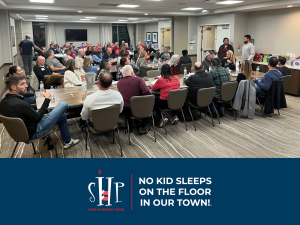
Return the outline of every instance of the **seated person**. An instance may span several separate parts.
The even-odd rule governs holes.
[[[84,51],[85,47],[85,44],[83,42],[80,47],[77,48],[79,49],[83,49]]]
[[[112,48],[114,51],[116,56],[118,57],[119,53],[120,53],[119,44],[118,42],[115,42],[115,44],[113,48]]]
[[[60,45],[56,44],[54,46],[56,50],[57,54],[61,54],[61,49],[60,51],[59,46]]]
[[[179,62],[179,55],[173,55],[169,62],[169,64],[171,67],[171,71],[173,75],[177,75],[181,74],[181,68]]]
[[[227,69],[227,67],[231,70],[235,70],[236,68],[236,60],[232,51],[230,50],[229,49],[226,53],[226,57],[223,58],[221,62],[222,66],[222,67],[226,67]]]
[[[214,57],[214,53],[211,51],[206,51],[206,56],[204,60],[203,60],[201,64],[203,65],[206,71],[206,72],[210,72],[209,69],[211,66],[212,60]]]
[[[66,62],[70,59],[74,59],[73,58],[70,54],[71,54],[71,50],[70,49],[66,49],[65,51],[64,62]]]
[[[87,46],[87,50],[85,51],[85,55],[88,56],[88,55],[92,55],[92,46]]]
[[[120,61],[124,52],[125,51],[121,50],[119,56],[118,55],[117,60],[116,69],[118,70],[120,65]]]
[[[142,47],[142,50],[145,50],[145,46],[141,44],[143,43],[139,42],[138,41],[138,45],[141,49]]]
[[[276,67],[278,63],[278,59],[275,57],[271,57],[269,60],[268,65],[269,71],[266,73],[265,74],[260,81],[255,78],[257,77],[253,76],[253,81],[255,82],[256,94],[259,95],[264,96],[271,86],[273,81],[281,80],[283,77],[282,73],[276,68]]]
[[[59,62],[55,57],[54,59],[54,52],[51,50],[49,50],[45,53],[46,63],[50,68],[52,72],[54,72],[58,73],[62,75],[64,75],[66,67]]]
[[[137,53],[135,53],[134,58],[135,63],[139,57],[139,54],[144,50],[142,48],[138,46],[137,49]]]
[[[74,50],[74,54],[75,58],[74,59],[78,56],[78,49],[79,51],[78,47],[75,47]]]
[[[146,49],[145,50],[150,59],[153,60],[154,59],[154,55],[151,56],[152,53],[156,53],[156,51],[152,48],[150,44],[148,44]]]
[[[163,127],[163,122],[160,109],[168,109],[168,95],[169,91],[173,90],[177,90],[180,89],[180,85],[179,78],[176,76],[172,74],[170,65],[166,64],[162,66],[161,72],[161,76],[152,87],[151,90],[154,91],[160,91],[160,97],[155,99],[155,104],[154,109],[156,112],[156,123],[160,128]],[[173,123],[171,124],[176,124],[179,120],[176,114],[176,111],[171,111],[172,118],[171,122]],[[166,117],[165,119],[165,123],[167,123],[168,119]]]
[[[113,105],[120,104],[120,113],[122,112],[124,103],[123,100],[122,96],[119,91],[111,90],[110,88],[112,84],[113,79],[112,76],[109,71],[103,70],[100,71],[98,83],[99,85],[99,91],[96,92],[86,97],[85,101],[84,101],[82,110],[81,115],[82,120],[87,120],[87,124],[93,128],[93,124],[91,111],[94,110],[101,109],[109,107]],[[105,119],[107,118],[102,118]]]
[[[216,101],[220,101],[218,102],[217,102],[218,110],[219,114],[221,117],[224,116],[224,107],[223,103],[219,102],[221,101],[221,87],[223,83],[226,83],[231,81],[230,75],[228,70],[225,68],[220,66],[221,62],[222,61],[218,58],[214,58],[213,60],[212,58],[212,64],[211,64],[213,68],[211,69],[210,73],[213,78],[215,86],[216,86],[216,91],[213,100]],[[214,116],[212,117],[217,116],[215,108],[214,109],[213,104],[210,104],[210,109],[213,115]]]
[[[236,80],[238,83],[242,80],[248,80],[250,81],[252,77],[252,66],[250,61],[249,60],[245,60],[242,62],[241,69],[241,73],[239,73]]]
[[[285,66],[286,62],[286,58],[284,57],[279,56],[278,61],[278,66],[281,68],[277,69],[283,74],[283,76],[287,75],[291,75],[291,72],[289,68]]]
[[[84,59],[83,63],[83,67],[82,67],[85,72],[88,73],[96,73],[97,75],[98,70],[97,72],[97,67],[93,66],[92,67],[93,62],[93,58],[90,56],[85,56]]]
[[[75,60],[73,59],[71,59],[66,62],[66,71],[64,77],[64,87],[66,88],[68,87],[81,86],[83,83],[81,79],[81,75],[82,76],[85,74],[82,68],[79,68],[75,62]]]
[[[117,75],[118,80],[121,80],[123,77],[122,71],[124,66],[126,65],[130,65],[130,62],[128,58],[126,57],[122,57],[120,61],[120,65],[118,70]]]
[[[106,71],[110,72],[111,68],[111,64],[110,61],[106,60],[102,60],[100,64],[100,70],[98,72],[96,80],[99,80],[99,77],[102,70],[106,70]]]
[[[204,66],[200,63],[202,62],[196,62],[194,66],[194,70],[195,74],[191,76],[187,79],[185,81],[186,86],[188,86],[187,101],[191,102],[193,105],[197,106],[197,98],[198,90],[200,89],[214,87],[215,85],[212,77],[209,73],[205,72]]]
[[[52,72],[49,66],[45,64],[45,58],[41,56],[39,56],[37,60],[37,64],[34,66],[33,70],[39,81],[43,81],[43,83],[49,85],[55,83],[60,83],[62,86],[64,82],[64,76],[59,74],[52,73]]]
[[[168,64],[170,59],[170,54],[168,53],[164,53],[161,57],[160,61],[158,63],[158,70],[161,71],[161,67],[165,64]]]
[[[83,49],[79,49],[78,51],[78,55],[75,59],[75,63],[80,67],[82,67],[83,66],[83,62],[85,54]]]
[[[133,51],[131,47],[127,45],[129,44],[127,43],[125,43],[126,50],[129,51]]]
[[[101,51],[102,53],[102,48],[100,48],[98,49],[95,45],[93,48],[92,57],[94,64],[100,65],[98,64],[100,64],[102,60],[102,56]]]
[[[102,52],[102,47],[100,42],[98,42],[97,46],[97,50],[98,52]]]
[[[119,92],[120,92],[123,97],[124,103],[124,107],[122,112],[125,116],[129,122],[129,130],[131,131],[133,127],[132,120],[129,119],[132,115],[132,114],[130,106],[130,101],[133,96],[150,95],[150,90],[147,86],[143,79],[140,78],[135,76],[132,67],[129,65],[125,65],[123,68],[123,79],[118,82],[117,87]],[[141,126],[139,129],[139,133],[142,134],[147,134],[148,130],[147,126],[149,122],[149,118],[145,118],[141,120]]]
[[[54,46],[54,44],[50,44],[50,48],[47,50],[51,50],[55,53],[53,54],[58,54],[59,53]]]
[[[120,50],[120,52],[123,51],[123,53],[128,53],[129,55],[129,51],[126,50],[126,46],[124,45],[123,45]]]
[[[5,96],[0,103],[0,114],[7,117],[11,117],[18,118],[22,119],[26,126],[29,137],[30,140],[40,138],[46,134],[57,124],[59,127],[63,142],[64,142],[64,149],[70,148],[70,147],[79,143],[79,139],[71,139],[66,116],[64,113],[68,107],[67,102],[60,102],[50,113],[46,114],[48,108],[50,103],[50,97],[51,95],[49,90],[46,90],[42,93],[45,99],[41,108],[37,111],[26,102],[23,97],[27,92],[26,77],[13,75],[8,78],[5,82],[7,88],[9,89],[10,93]]]
[[[180,59],[179,63],[180,65],[185,64],[187,64],[192,63],[191,59],[188,55],[188,51],[186,50],[182,50],[182,55],[183,55]]]
[[[117,61],[117,58],[115,54],[112,54],[112,48],[108,47],[106,51],[106,53],[103,57],[103,59],[106,59],[110,61],[111,63],[111,65],[116,65]]]
[[[34,104],[36,103],[35,90],[31,87],[30,82],[26,80],[27,88],[26,92],[23,96],[25,100],[26,101],[30,104]],[[23,76],[23,72],[21,68],[22,67],[16,66],[12,66],[9,68],[9,72],[6,75],[5,81],[6,80],[11,76],[14,75]]]
[[[170,52],[168,52],[168,47],[164,47],[164,52],[163,51],[160,55],[160,60],[162,56],[164,53],[170,53],[169,54],[171,59],[172,55]]]
[[[148,57],[146,51],[144,50],[142,51],[141,52],[136,62],[136,65],[140,68],[147,68],[148,66],[147,62],[146,64],[146,59],[150,58]]]
[[[76,56],[76,54],[75,56],[74,48],[70,48],[70,55],[74,60]]]
[[[46,52],[46,48],[44,47],[41,48],[42,52],[41,51],[39,55],[44,57]]]

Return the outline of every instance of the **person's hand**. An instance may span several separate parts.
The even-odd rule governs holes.
[[[153,69],[154,69],[153,65],[152,68]]]
[[[253,76],[252,79],[254,82],[257,81],[256,76]]]
[[[48,90],[44,90],[43,95],[46,99],[50,99],[51,95],[50,91]]]
[[[227,63],[231,63],[231,62],[228,58]]]
[[[242,48],[241,47],[241,45],[238,45],[238,49]]]
[[[67,69],[66,68],[66,66],[64,66],[60,69],[63,70]]]

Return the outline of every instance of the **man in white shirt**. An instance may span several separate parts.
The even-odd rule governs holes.
[[[251,36],[249,35],[245,35],[244,38],[244,45],[242,49],[242,54],[240,63],[241,65],[244,60],[249,60],[251,63],[255,55],[255,46],[250,42],[251,38]],[[241,46],[239,44],[238,48],[239,50]]]
[[[109,72],[105,70],[101,70],[100,73],[98,82],[99,86],[99,91],[95,92],[95,93],[90,95],[85,99],[82,110],[81,115],[82,120],[86,120],[88,122],[86,122],[89,126],[93,127],[92,115],[91,111],[94,110],[101,109],[109,107],[113,105],[119,104],[120,106],[120,113],[122,112],[124,104],[122,95],[117,91],[116,91],[109,89],[111,87],[113,78],[110,72]]]
[[[78,55],[75,59],[75,63],[80,67],[84,66],[83,65],[83,62],[85,54],[84,50],[83,49],[79,49],[78,51]]]

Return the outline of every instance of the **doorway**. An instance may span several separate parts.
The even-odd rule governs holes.
[[[160,34],[161,40],[160,38],[161,42],[161,52],[163,52],[163,48],[166,47],[168,47],[169,51],[171,51],[170,46],[171,40],[170,42],[171,34],[171,28],[161,28],[161,36]]]

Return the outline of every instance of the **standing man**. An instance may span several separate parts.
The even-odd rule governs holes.
[[[255,55],[255,46],[250,42],[251,38],[251,36],[249,35],[245,35],[244,38],[244,45],[242,49],[242,54],[240,63],[241,65],[244,60],[249,60],[251,63]],[[239,44],[238,48],[239,50],[241,46]]]
[[[212,59],[214,58],[214,54],[213,52],[209,50],[209,51],[206,52],[206,57],[202,62],[201,64],[204,66],[205,72],[210,72],[209,69],[210,65],[211,67]]]
[[[30,76],[32,72],[33,51],[32,47],[33,48],[41,52],[43,51],[38,47],[30,40],[31,36],[28,34],[26,34],[25,39],[26,40],[22,40],[19,44],[19,49],[20,55],[22,58],[24,68],[25,72],[25,75]]]

